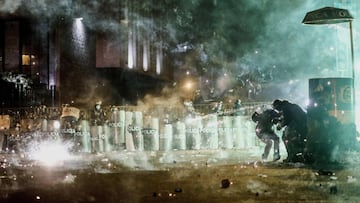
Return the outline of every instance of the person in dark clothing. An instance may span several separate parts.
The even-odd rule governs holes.
[[[282,100],[275,100],[273,103],[273,108],[277,110],[281,113],[281,118],[278,124],[278,131],[285,126],[285,129],[282,138],[288,154],[288,157],[283,161],[288,162],[303,162],[303,158],[304,152],[307,133],[307,117],[306,113],[299,105],[291,103],[286,100],[280,101]]]
[[[252,120],[256,123],[255,131],[257,136],[261,141],[265,143],[265,146],[264,151],[262,155],[262,160],[265,161],[268,157],[270,150],[272,146],[272,142],[274,142],[274,150],[273,161],[276,161],[280,159],[279,144],[279,138],[275,133],[273,129],[274,123],[275,125],[277,121],[279,116],[279,113],[272,109],[268,109],[266,110],[260,114],[256,112],[254,112],[252,116]]]
[[[95,126],[99,126],[103,125],[106,121],[106,114],[102,107],[102,104],[99,100],[95,105],[91,115],[92,125]]]

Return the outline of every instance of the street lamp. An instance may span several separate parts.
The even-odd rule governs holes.
[[[353,18],[349,11],[345,9],[336,8],[332,7],[325,7],[323,8],[308,12],[305,16],[302,22],[303,24],[316,25],[332,24],[343,23],[349,23],[350,37],[351,54],[352,82],[352,104],[353,102],[352,109],[355,113],[355,76],[354,57],[353,36],[352,26],[352,22]],[[353,115],[353,119],[355,119],[355,114],[354,112]]]
[[[351,55],[352,69],[352,76],[353,80],[355,79],[354,60],[353,36],[352,26],[352,22],[353,18],[349,11],[345,9],[336,8],[332,7],[325,7],[323,8],[308,12],[301,23],[306,24],[314,25],[333,24],[349,22],[350,36]]]

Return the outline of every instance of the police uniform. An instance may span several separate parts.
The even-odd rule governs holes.
[[[288,158],[283,161],[290,162],[300,162],[304,161],[303,158],[307,133],[307,116],[300,106],[289,102],[285,100],[281,101],[276,99],[273,103],[273,108],[281,112],[282,118],[279,124],[279,128],[285,127],[285,129],[282,138],[288,154]]]

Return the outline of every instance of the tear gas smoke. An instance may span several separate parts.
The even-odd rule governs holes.
[[[220,72],[225,66],[231,76],[257,76],[252,81],[261,85],[265,83],[278,83],[280,88],[270,91],[282,93],[282,97],[288,97],[286,93],[295,88],[279,85],[290,80],[299,80],[306,84],[308,79],[314,77],[325,77],[346,76],[350,75],[349,51],[348,29],[337,26],[333,29],[329,29],[329,26],[305,26],[300,23],[307,11],[326,6],[333,6],[324,1],[241,1],[212,2],[197,1],[192,4],[188,3],[180,4],[178,10],[187,10],[187,14],[179,17],[185,19],[192,19],[186,24],[181,25],[177,35],[179,40],[190,36],[194,38],[186,47],[196,47],[200,44],[204,46],[204,50],[209,57],[206,61],[202,61],[201,65],[208,69],[205,73],[215,76],[214,72]],[[198,58],[200,53],[188,52],[187,58],[181,66],[185,69],[198,66],[192,58]],[[299,100],[298,97],[306,97],[306,88],[297,89],[296,94],[289,100]],[[206,14],[199,11],[200,7],[206,7]],[[197,23],[207,25],[198,27],[193,26]],[[221,92],[223,88],[215,86],[216,90]],[[197,37],[188,33],[200,33]],[[354,12],[356,5],[349,10]],[[341,7],[350,6],[344,3]],[[263,91],[258,94],[267,93]],[[211,21],[211,25],[206,24]],[[247,19],[242,21],[238,19]]]
[[[3,11],[11,13],[15,12],[22,3],[22,0],[5,0],[0,3],[1,7],[0,5],[0,11]]]
[[[176,76],[183,71],[190,70],[198,77],[208,78],[212,83],[199,85],[202,97],[207,97],[203,92],[212,93],[215,98],[235,86],[240,86],[248,80],[248,92],[243,97],[250,92],[256,96],[250,99],[273,100],[274,96],[284,98],[294,102],[305,101],[307,96],[307,90],[306,85],[309,78],[320,77],[345,77],[350,75],[348,28],[346,24],[317,26],[306,26],[301,24],[302,19],[308,11],[327,6],[334,6],[349,9],[356,19],[356,9],[358,2],[347,2],[335,0],[329,4],[327,0],[313,1],[304,1],[300,0],[286,1],[281,0],[241,1],[232,0],[226,1],[213,1],[197,0],[188,2],[176,1],[167,1],[163,4],[156,4],[149,1],[120,3],[116,1],[101,2],[97,1],[75,1],[71,0],[58,2],[46,1],[12,1],[6,0],[1,3],[1,11],[5,13],[25,12],[39,18],[48,17],[53,20],[60,16],[66,18],[74,18],[83,17],[85,26],[90,30],[108,32],[115,34],[120,34],[122,25],[136,26],[140,41],[145,38],[156,44],[160,33],[165,48],[175,56],[174,64]],[[166,18],[160,19],[146,15],[157,10],[162,14],[166,14]],[[354,21],[355,34],[357,31],[358,21]],[[182,104],[177,98],[172,100],[176,104]],[[225,79],[223,73],[225,69],[229,79]],[[131,20],[136,20],[136,24],[129,25]],[[148,95],[145,103],[151,103]],[[143,33],[142,30],[152,30]],[[298,82],[290,84],[291,80]]]
[[[256,1],[209,1],[199,0],[188,2],[169,1],[161,5],[148,2],[141,2],[141,9],[135,10],[129,8],[139,6],[137,2],[127,1],[127,5],[116,1],[101,2],[97,1],[84,2],[71,0],[58,2],[46,1],[27,2],[18,0],[14,1],[7,0],[2,2],[1,11],[10,13],[26,11],[39,18],[61,16],[83,17],[89,30],[101,30],[107,32],[120,33],[121,23],[127,23],[131,20],[137,20],[136,26],[141,30],[153,30],[146,33],[146,38],[156,43],[159,32],[165,35],[162,39],[165,48],[170,52],[183,55],[181,62],[175,60],[174,65],[181,70],[186,69],[195,69],[196,75],[204,75],[208,77],[221,77],[222,74],[214,74],[226,68],[229,76],[236,77],[240,75],[256,75],[255,83],[282,83],[287,80],[296,79],[305,81],[309,78],[318,77],[349,76],[350,72],[349,54],[347,50],[349,45],[346,25],[335,26],[336,29],[331,29],[327,26],[310,27],[302,25],[301,22],[306,12],[326,6],[352,7],[348,8],[352,14],[356,14],[355,9],[358,4],[354,2],[348,4],[335,1],[330,6],[328,1],[285,1],[281,0],[273,1],[268,0]],[[162,22],[155,18],[150,18],[143,14],[156,10],[167,16]],[[228,88],[226,83],[218,82],[214,88],[220,94]],[[306,95],[301,88],[298,94]],[[288,88],[283,86],[285,96]],[[138,34],[140,39],[145,36]],[[240,85],[235,83],[230,86]]]
[[[179,95],[177,91],[168,87],[166,87],[162,89],[162,91],[161,96],[157,96],[148,94],[141,100],[140,99],[137,103],[137,109],[144,112],[150,112],[158,107],[163,108],[173,108],[173,109],[177,108],[184,109],[184,105],[182,99]]]

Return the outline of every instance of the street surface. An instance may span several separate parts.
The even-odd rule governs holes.
[[[60,202],[124,202],[128,203],[145,202],[302,202],[360,202],[359,165],[358,155],[354,153],[345,154],[342,164],[336,164],[307,166],[301,163],[285,164],[281,161],[275,162],[260,162],[259,158],[263,149],[259,147],[244,150],[207,150],[156,152],[116,152],[105,154],[89,154],[77,155],[51,166],[46,166],[39,162],[30,160],[20,156],[6,154],[2,155],[0,202],[8,203],[17,202]]]

